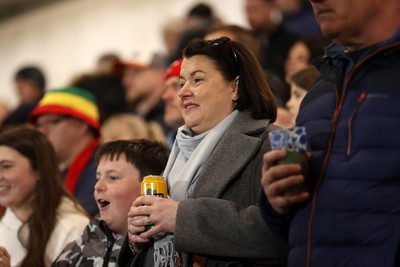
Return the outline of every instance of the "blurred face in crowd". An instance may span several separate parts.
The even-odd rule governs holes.
[[[142,139],[149,139],[149,134],[148,136],[146,125],[136,125],[139,127],[145,127],[143,128],[138,128],[132,129],[131,125],[129,125],[127,121],[119,120],[121,121],[114,121],[108,124],[104,127],[102,126],[100,130],[101,139],[101,143],[104,143],[117,140],[121,140]]]
[[[80,120],[70,117],[62,115],[54,114],[44,114],[38,117],[36,123],[38,130],[42,132],[49,140],[53,146],[56,152],[59,161],[62,162],[69,160],[70,157],[77,140],[81,140],[80,139],[89,126],[84,122]]]
[[[285,65],[285,72],[286,76],[285,78],[288,83],[292,82],[291,81],[291,78],[294,74],[310,65],[311,55],[309,50],[305,43],[301,42],[296,42],[291,48],[288,53],[287,60],[286,58]]]
[[[157,88],[163,85],[163,80],[164,74],[163,70],[155,68],[149,67],[143,70],[138,70],[127,68],[124,72],[123,79],[123,83],[125,90],[126,99],[128,103],[133,104],[137,104],[147,99],[157,92]]]
[[[290,113],[293,117],[294,119],[297,117],[299,110],[301,102],[305,96],[307,92],[304,88],[300,87],[294,83],[292,81],[291,86],[291,93],[289,101],[286,104],[287,107]]]
[[[361,46],[366,34],[372,29],[376,28],[378,22],[380,21],[377,17],[382,16],[381,12],[385,5],[384,1],[378,0],[355,0],[351,1],[345,0],[311,0],[314,14],[324,36],[342,45],[355,46]]]
[[[178,97],[178,93],[180,89],[179,76],[172,76],[166,80],[164,92],[162,96],[165,104],[164,111],[164,120],[166,124],[172,127],[177,128],[183,125],[184,123],[180,106],[180,98]]]
[[[33,102],[39,100],[42,95],[42,91],[38,88],[37,88],[35,84],[30,81],[23,80],[18,78],[15,82],[15,86],[19,99],[20,103],[24,104],[27,103]]]
[[[181,90],[179,92],[185,125],[189,127],[196,134],[201,134],[213,128],[233,111],[234,107],[234,103],[237,99],[237,84],[233,81],[226,81],[212,60],[206,56],[202,55],[197,55],[190,58],[185,58],[182,63],[180,81]]]
[[[0,146],[0,204],[13,210],[17,214],[19,210],[24,210],[29,209],[29,199],[34,197],[34,194],[38,177],[37,172],[32,167],[28,158],[27,158],[11,147],[5,146]]]
[[[135,103],[139,102],[149,94],[151,88],[148,84],[148,81],[151,77],[151,73],[149,69],[139,70],[128,68],[124,71],[123,80],[123,84],[125,89],[125,93],[126,99],[128,103]]]
[[[272,14],[274,13],[275,9],[272,3],[267,0],[245,0],[245,9],[248,21],[251,27],[254,31],[258,33],[269,32],[275,27],[275,23],[274,23]]]
[[[100,218],[105,221],[108,227],[114,232],[123,235],[127,230],[127,215],[134,200],[141,195],[141,182],[139,170],[130,163],[126,161],[126,156],[122,153],[117,160],[115,157],[112,161],[108,155],[101,158],[97,168],[96,174],[97,182],[95,186],[94,196],[100,212]]]

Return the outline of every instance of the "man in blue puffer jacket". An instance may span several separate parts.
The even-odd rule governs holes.
[[[308,146],[310,151],[309,176],[312,186],[306,190],[301,185],[304,181],[300,164],[277,165],[276,163],[287,155],[282,149],[265,153],[262,182],[263,192],[260,199],[261,212],[267,225],[290,243],[289,266],[325,267],[356,266],[374,267],[381,266],[400,266],[400,76],[400,0],[311,0],[315,15],[324,35],[335,42],[327,48],[325,57],[315,64],[322,74],[303,101],[297,121],[298,125],[306,127]]]

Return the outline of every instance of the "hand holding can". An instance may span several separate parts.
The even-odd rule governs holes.
[[[141,194],[144,195],[151,195],[164,198],[167,198],[167,185],[165,180],[163,176],[149,175],[144,177],[142,182],[141,185]],[[147,226],[145,231],[147,231],[152,228],[153,225],[150,221],[148,226]]]

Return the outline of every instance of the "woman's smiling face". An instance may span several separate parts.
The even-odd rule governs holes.
[[[28,200],[34,196],[36,186],[38,177],[37,173],[31,166],[29,159],[24,156],[14,149],[7,146],[0,146],[0,204],[14,210],[15,213],[17,209],[23,209],[29,202]]]
[[[202,55],[198,55],[184,59],[181,68],[180,82],[181,88],[179,95],[181,102],[181,106],[185,124],[196,134],[201,134],[213,128],[233,111],[234,107],[234,103],[237,99],[237,83],[225,80],[220,71],[212,60],[206,56]]]

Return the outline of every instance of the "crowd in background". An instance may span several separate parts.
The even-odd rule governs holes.
[[[246,44],[258,58],[266,74],[279,106],[284,107],[290,96],[290,82],[286,77],[309,63],[315,58],[323,54],[323,47],[327,44],[327,40],[323,38],[313,15],[310,4],[306,1],[300,0],[272,1],[244,1],[244,8],[251,28],[247,29],[233,24],[228,25],[217,16],[211,5],[200,3],[187,10],[185,16],[181,19],[169,20],[160,30],[163,34],[166,54],[155,54],[152,60],[145,64],[141,62],[130,62],[131,59],[120,58],[118,54],[105,53],[99,56],[92,72],[70,77],[70,82],[64,86],[76,86],[92,92],[96,97],[100,109],[101,123],[110,115],[127,112],[136,114],[148,121],[157,121],[166,133],[172,128],[165,124],[162,117],[163,101],[159,101],[163,90],[163,73],[172,62],[181,57],[183,48],[192,38],[210,38],[222,34]],[[27,65],[16,70],[14,78],[15,86],[19,101],[18,107],[10,111],[6,103],[1,102],[0,109],[0,120],[4,126],[22,123],[31,109],[35,106],[45,91],[55,89],[46,87],[46,73],[38,66]],[[302,41],[303,47],[296,50],[295,41]],[[293,52],[289,55],[291,47]]]

